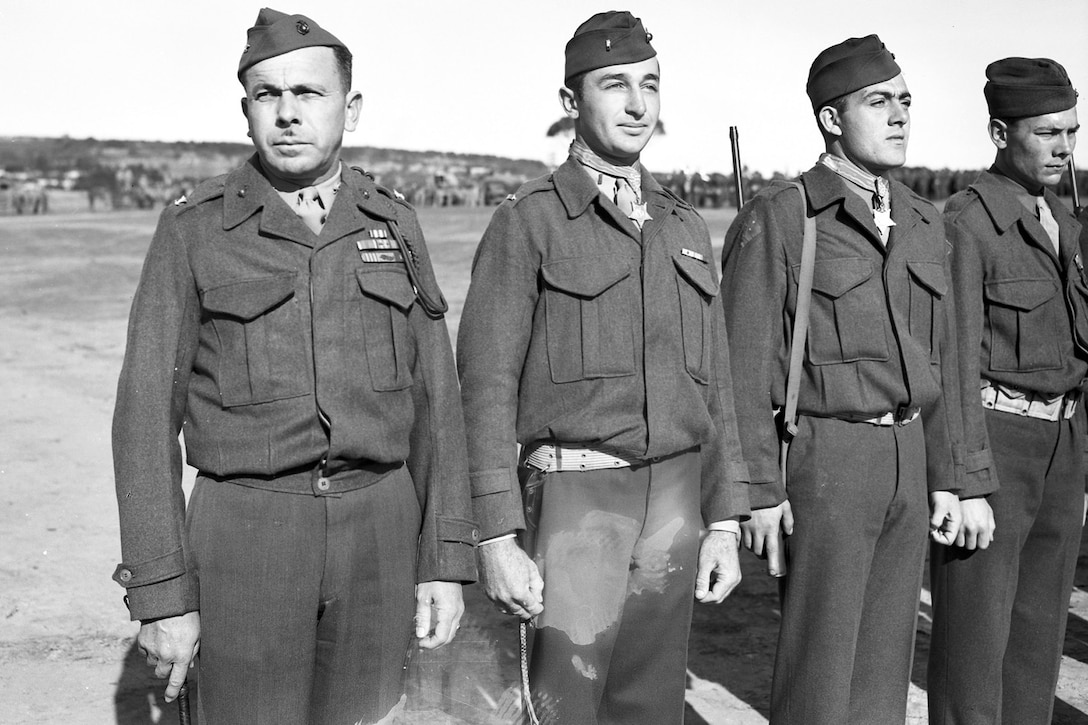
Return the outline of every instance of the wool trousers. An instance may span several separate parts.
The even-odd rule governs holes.
[[[415,563],[421,512],[407,468],[401,467],[370,486],[339,495],[317,496],[275,492],[198,477],[187,511],[187,528],[200,582],[201,645],[199,655],[198,717],[201,725],[289,724],[334,725],[378,722],[401,698],[405,656],[413,634]]]
[[[988,409],[984,413],[1000,489],[988,497],[996,523],[994,542],[985,550],[935,547],[930,555],[934,618],[928,677],[930,724],[937,725],[1048,725],[1051,721],[1067,618],[1081,536],[1084,486],[1084,461],[1081,417],[1053,422]]]
[[[700,458],[696,449],[636,467],[583,472],[530,473],[544,477],[536,556],[544,581],[544,605],[533,643],[530,674],[534,702],[543,723],[579,725],[679,725],[683,722],[687,653],[702,520],[700,509]]]
[[[788,542],[788,574],[782,586],[782,619],[773,678],[770,722],[774,725],[900,725],[904,722],[928,529],[926,459],[921,419],[902,426],[882,426],[803,416],[789,453],[787,491],[796,524]]]

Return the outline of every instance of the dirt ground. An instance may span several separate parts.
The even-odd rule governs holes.
[[[0,494],[0,723],[137,724],[176,721],[176,709],[161,702],[161,683],[153,679],[132,647],[136,626],[128,621],[120,588],[109,579],[120,556],[110,453],[110,420],[131,297],[155,222],[151,212],[0,218]],[[697,607],[691,642],[687,723],[765,723],[778,611],[773,581],[760,574],[760,563],[745,556],[746,580],[723,606]],[[475,587],[467,589],[467,615],[457,642],[436,653],[414,653],[408,665],[409,697],[403,723],[497,723],[508,706],[516,673],[517,634],[512,622],[496,614]],[[473,251],[491,210],[425,210],[421,217],[451,309],[450,322],[454,328],[459,317]],[[1088,723],[1088,559],[1083,546],[1054,723]],[[928,593],[923,592],[909,723],[925,723],[924,663],[928,645]],[[731,214],[708,214],[716,241],[721,239]]]

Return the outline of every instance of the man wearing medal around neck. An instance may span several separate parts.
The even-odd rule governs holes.
[[[746,481],[732,407],[732,390],[716,272],[707,227],[692,207],[662,188],[638,160],[659,119],[660,70],[649,32],[628,12],[607,12],[587,19],[566,46],[566,75],[559,99],[576,126],[569,159],[551,174],[525,184],[498,208],[478,248],[456,348],[466,417],[475,516],[482,523],[478,563],[485,591],[501,610],[536,623],[529,678],[533,701],[543,723],[677,724],[683,720],[687,642],[694,599],[720,603],[740,580],[737,556],[740,519],[747,516]],[[527,526],[535,533],[536,549],[527,553],[514,537]]]
[[[751,482],[752,519],[743,525],[744,546],[767,557],[769,574],[782,577],[782,619],[772,688],[771,721],[777,725],[903,725],[927,535],[947,544],[956,538],[959,516],[959,423],[950,330],[949,247],[936,209],[887,175],[905,162],[910,128],[910,92],[894,57],[875,35],[847,40],[820,52],[810,68],[807,90],[827,151],[800,179],[808,207],[795,186],[777,182],[746,205],[730,228],[724,248],[722,295],[732,355],[739,428]],[[798,431],[789,450],[786,472],[780,471],[776,413],[783,408],[798,285],[806,210],[815,219],[816,241],[809,321],[798,403]]]

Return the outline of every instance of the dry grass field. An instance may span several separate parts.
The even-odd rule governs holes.
[[[150,211],[0,218],[0,569],[0,723],[133,724],[176,722],[175,708],[161,702],[161,683],[153,679],[132,647],[136,626],[128,621],[120,588],[109,579],[119,555],[110,452],[110,420],[130,301],[156,218]],[[773,581],[760,573],[761,563],[745,556],[745,582],[723,606],[697,607],[689,664],[688,723],[764,723],[777,625],[777,602]],[[474,587],[467,590],[468,610],[458,641],[437,653],[415,653],[408,666],[409,700],[403,723],[499,723],[515,678],[516,632],[512,622],[497,615]],[[424,210],[421,216],[442,285],[451,305],[450,325],[455,332],[465,294],[473,251],[491,210]],[[1067,641],[1055,721],[1064,724],[1088,722],[1088,561],[1082,557]],[[928,641],[928,593],[923,592],[909,723],[924,724],[924,664]],[[708,214],[714,238],[720,243],[732,213]]]

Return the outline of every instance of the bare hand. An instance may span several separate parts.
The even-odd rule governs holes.
[[[962,525],[955,541],[956,546],[971,550],[977,549],[984,550],[993,542],[996,525],[992,510],[986,498],[979,497],[961,500],[962,518]]]
[[[503,612],[515,615],[524,620],[529,620],[543,611],[543,581],[535,564],[513,538],[480,545],[477,549],[477,559],[481,585],[489,599]]]
[[[749,520],[741,524],[743,546],[760,557],[768,560],[768,574],[775,577],[785,576],[787,572],[784,541],[783,536],[792,535],[794,523],[791,506],[788,500],[776,506],[767,508],[753,510]]]
[[[165,693],[165,700],[170,703],[175,699],[186,677],[187,670],[195,664],[194,659],[199,650],[200,621],[198,612],[190,612],[185,614],[142,623],[137,639],[139,650],[147,657],[147,663],[155,668],[154,673],[159,679],[169,678]]]
[[[738,553],[739,540],[734,533],[722,531],[710,531],[701,543],[699,554],[695,594],[696,599],[705,603],[721,603],[741,581],[741,574]],[[713,574],[714,580],[712,588],[710,580]]]
[[[935,491],[930,494],[931,517],[929,526],[931,538],[934,542],[948,546],[959,542],[958,537],[963,536],[963,515],[961,509],[961,502],[956,494],[948,491]]]
[[[424,649],[436,649],[452,641],[457,631],[464,608],[461,584],[456,582],[430,581],[416,585],[415,635],[419,640],[419,646]]]

